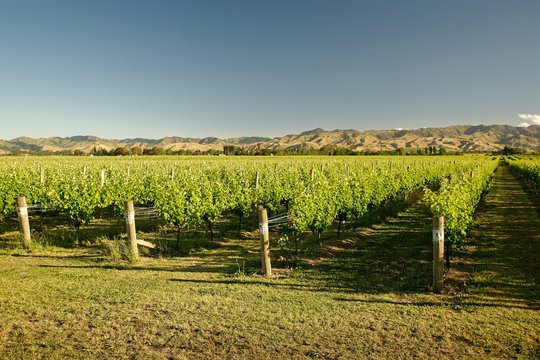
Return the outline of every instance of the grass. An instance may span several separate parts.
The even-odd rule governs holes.
[[[69,255],[0,257],[0,298],[2,302],[0,334],[0,355],[4,358],[30,358],[42,356],[52,358],[170,358],[258,358],[275,357],[294,358],[313,357],[329,358],[412,357],[429,358],[484,357],[490,354],[497,357],[512,356],[519,352],[533,352],[538,343],[538,336],[534,332],[540,322],[537,311],[528,308],[483,304],[460,304],[441,296],[424,293],[381,292],[377,293],[360,292],[328,283],[325,278],[314,279],[302,271],[294,271],[288,276],[268,280],[258,276],[233,276],[234,273],[216,272],[212,265],[204,266],[195,259],[158,260],[145,258],[137,265],[123,265],[107,264],[84,253],[77,254],[70,251]]]
[[[256,233],[244,233],[244,240],[223,236],[211,244],[197,241],[197,233],[183,243],[190,249],[180,256],[146,256],[136,263],[114,259],[96,242],[70,248],[49,243],[35,246],[30,254],[9,245],[0,250],[0,358],[127,358],[132,359],[263,358],[322,358],[326,359],[391,358],[453,359],[458,358],[539,358],[540,318],[538,295],[538,265],[533,261],[540,248],[538,224],[530,221],[535,206],[521,198],[520,188],[504,173],[498,173],[497,185],[479,213],[479,223],[466,249],[459,254],[443,295],[429,293],[431,282],[431,222],[426,207],[420,202],[381,223],[345,232],[341,241],[336,241],[334,232],[327,233],[322,250],[305,252],[295,267],[286,259],[287,251],[274,253],[275,277],[267,279],[257,274],[260,260]],[[6,232],[0,239],[1,244],[13,244],[17,232]],[[530,227],[514,236],[513,227],[526,218]],[[514,202],[506,200],[504,208],[498,201],[508,192],[513,192]],[[166,238],[175,234],[145,233],[147,237]],[[491,229],[505,215],[505,226]]]

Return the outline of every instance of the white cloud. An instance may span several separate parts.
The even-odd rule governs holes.
[[[518,117],[523,120],[526,120],[518,125],[520,127],[526,127],[532,125],[540,125],[540,115],[534,114],[518,114]]]

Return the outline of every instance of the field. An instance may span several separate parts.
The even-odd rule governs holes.
[[[182,158],[153,160],[29,158],[0,159],[4,219],[0,223],[0,358],[379,358],[538,358],[540,354],[540,269],[536,256],[540,249],[539,201],[534,181],[519,161],[510,161],[510,167],[491,157],[298,158],[254,159]],[[452,268],[445,274],[445,286],[441,295],[432,292],[432,212],[448,211],[448,241],[453,244]],[[268,207],[271,216],[289,212],[288,222],[271,230],[273,277],[261,276],[258,225],[253,204]],[[157,250],[140,249],[141,257],[135,262],[127,251],[123,202],[130,196],[138,207],[153,208],[152,216],[137,216],[138,237],[158,244]],[[13,197],[25,195],[29,204],[47,204],[51,208],[29,214],[33,242],[27,250],[21,244]],[[102,184],[101,169],[108,169]]]

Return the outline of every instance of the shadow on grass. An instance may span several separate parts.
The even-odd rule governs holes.
[[[170,266],[166,267],[156,266],[140,266],[128,264],[104,264],[72,265],[53,265],[45,264],[38,265],[36,266],[46,268],[85,269],[100,269],[109,270],[111,269],[129,271],[149,271],[172,272],[178,272],[211,273],[220,273],[233,271],[234,267],[225,265],[220,261],[206,263],[205,265],[181,266]]]
[[[458,311],[473,311],[477,308],[484,307],[518,308],[523,309],[540,310],[540,303],[532,304],[529,301],[512,299],[506,300],[498,299],[494,299],[486,301],[471,301],[458,299],[454,299],[451,301],[442,301],[438,302],[432,301],[395,301],[383,299],[362,299],[338,297],[334,300],[345,302],[376,303],[396,305],[424,307],[428,306],[435,307],[450,307]]]
[[[234,278],[219,280],[183,279],[177,278],[172,278],[168,281],[174,282],[208,284],[251,285],[273,287],[281,287],[296,290],[320,292],[351,292],[351,290],[346,288],[337,287],[319,286],[306,284],[268,281],[251,280],[253,278],[240,279]]]
[[[99,260],[103,258],[95,254],[91,254],[71,255],[53,255],[31,254],[18,254],[13,254],[9,255],[14,257],[31,258],[39,258],[60,259],[78,259],[83,260],[92,259]]]
[[[492,190],[481,203],[478,214],[477,223],[469,243],[477,249],[471,256],[473,270],[475,275],[471,283],[471,298],[476,299],[488,299],[494,303],[511,303],[520,302],[534,309],[540,308],[540,264],[537,257],[540,252],[540,221],[537,213],[539,207],[532,202],[520,183],[511,174],[503,163],[495,172]]]
[[[78,264],[70,265],[57,265],[43,264],[37,266],[46,267],[87,268],[144,271],[185,272],[216,273],[233,273],[238,267],[238,261],[245,261],[240,257],[248,252],[247,248],[242,248],[234,244],[222,244],[214,251],[195,253],[189,256],[170,258],[150,260],[152,262],[160,262],[156,265],[152,264],[145,264],[144,261],[132,263],[125,261],[115,261],[103,254],[98,254],[81,256],[78,260],[86,262],[82,265]],[[50,258],[55,258],[55,256],[50,256]],[[33,256],[31,255],[21,255],[24,256]],[[72,257],[76,259],[77,255]],[[166,264],[164,267],[160,264]]]
[[[345,239],[347,246],[344,251],[311,265],[307,265],[299,271],[302,275],[299,284],[293,285],[279,280],[259,283],[269,286],[280,286],[317,291],[329,291],[379,293],[424,292],[431,280],[431,249],[430,230],[425,227],[430,223],[430,216],[424,205],[416,204],[405,212],[381,224],[346,233],[350,237]],[[221,273],[232,274],[239,270],[239,261],[246,262],[250,271],[259,267],[258,241],[239,240],[222,242],[216,251],[203,251],[178,259],[188,264],[172,264],[168,266],[159,266],[131,264],[108,264],[106,257],[97,255],[91,255],[64,257],[84,261],[86,264],[62,265],[41,264],[40,267],[84,268],[147,271]],[[256,282],[227,279],[222,283],[257,284]],[[42,257],[61,258],[64,256],[50,256],[46,255]],[[279,268],[280,264],[274,261],[274,267]],[[193,241],[184,241],[188,246]],[[19,255],[41,257],[41,255]],[[329,231],[329,236],[335,237]]]
[[[431,265],[432,249],[431,232],[429,228],[431,217],[426,207],[421,203],[417,203],[404,212],[399,214],[383,223],[373,225],[369,228],[362,228],[351,234],[352,244],[347,250],[308,270],[313,276],[325,281],[332,285],[343,287],[359,292],[376,294],[385,293],[426,292],[431,282]]]

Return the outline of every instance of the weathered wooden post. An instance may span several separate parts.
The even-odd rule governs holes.
[[[22,236],[22,241],[24,248],[29,249],[31,242],[31,237],[29,221],[28,212],[26,201],[25,197],[17,197],[17,209],[18,217],[20,225],[20,229]]]
[[[101,171],[101,187],[103,187],[105,183],[105,171],[103,168]]]
[[[259,180],[260,176],[258,171],[256,172],[255,183],[255,189],[258,189],[259,185]]]
[[[439,293],[442,291],[443,285],[444,259],[444,216],[434,216],[433,221],[433,286],[434,292]]]
[[[138,260],[139,256],[137,245],[136,233],[135,218],[135,214],[133,202],[132,200],[127,200],[125,204],[126,216],[126,222],[128,238],[129,246],[132,260]]]
[[[266,277],[270,277],[272,274],[270,257],[269,236],[268,217],[266,208],[259,207],[258,211],[259,217],[259,226],[261,249],[261,257],[262,263],[263,273]]]
[[[255,177],[255,182],[254,187],[255,185],[255,190],[257,191],[259,187],[259,182],[260,176],[259,171],[257,171]],[[254,209],[258,209],[258,207],[259,207],[257,202],[253,203]]]
[[[40,166],[40,184],[43,184],[44,183],[44,179],[45,171],[43,167],[44,166]]]

